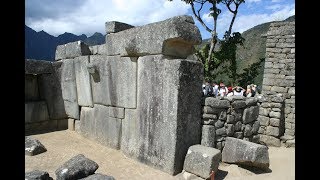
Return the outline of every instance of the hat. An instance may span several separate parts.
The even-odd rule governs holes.
[[[228,91],[232,91],[232,87],[230,87],[232,86],[228,87]]]

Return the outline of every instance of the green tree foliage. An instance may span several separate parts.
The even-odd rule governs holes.
[[[259,68],[261,68],[261,63],[265,61],[265,58],[260,58],[260,61],[256,62],[252,64],[248,67],[244,69],[243,68],[243,73],[239,74],[237,79],[238,83],[240,86],[245,87],[246,85],[254,83],[254,79],[256,78],[259,73]]]

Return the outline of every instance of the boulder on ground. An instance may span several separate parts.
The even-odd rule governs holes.
[[[106,175],[98,173],[91,175],[85,178],[79,179],[82,180],[115,180],[115,178],[111,176]]]
[[[25,180],[52,180],[52,178],[50,177],[48,172],[38,170],[34,170],[32,171],[26,172],[25,175]]]
[[[258,144],[246,141],[231,137],[227,137],[226,139],[224,148],[222,152],[222,161],[228,163],[233,163],[243,165],[252,166],[260,168],[265,169],[269,167],[269,160],[268,147],[263,145]]]
[[[47,150],[44,146],[44,145],[40,143],[41,142],[36,139],[29,137],[26,136],[25,139],[25,155],[33,156],[47,151]]]

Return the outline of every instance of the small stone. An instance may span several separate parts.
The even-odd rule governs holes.
[[[25,175],[25,180],[52,180],[52,178],[50,177],[48,172],[38,170],[34,170],[32,171],[26,172]]]
[[[38,140],[31,137],[29,137],[25,136],[25,155],[33,156],[39,154],[40,154],[47,151],[47,150],[44,146],[44,145],[39,142],[41,141],[38,141]]]

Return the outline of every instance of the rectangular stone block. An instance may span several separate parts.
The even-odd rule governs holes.
[[[106,43],[107,47],[108,55],[112,56],[116,55],[127,56],[142,56],[156,54],[160,54],[177,57],[185,58],[194,53],[194,45],[201,43],[201,35],[199,29],[195,25],[193,20],[191,16],[182,16],[178,16],[158,22],[136,27],[116,33],[106,35]]]
[[[38,76],[34,75],[25,74],[25,101],[35,101],[40,100],[39,92],[38,88],[37,77]]]
[[[69,118],[68,121],[68,129],[72,131],[75,131],[75,119],[73,119]]]
[[[95,140],[96,134],[96,124],[95,119],[94,108],[86,107],[81,107],[80,120],[80,134],[84,135],[83,136],[92,140]]]
[[[279,135],[279,127],[277,127],[267,126],[266,133],[266,135],[275,136],[273,137],[278,137]]]
[[[89,46],[89,48],[91,52],[92,55],[97,55],[98,53],[98,46],[100,45],[95,45],[93,46]]]
[[[61,61],[63,62],[62,66],[61,78],[61,82],[62,98],[63,96],[65,110],[68,117],[80,120],[80,115],[78,101],[77,95],[76,80],[74,64],[73,59],[65,59]]]
[[[32,102],[25,102],[25,123],[32,123],[41,121],[45,121],[49,120],[49,116],[46,102],[44,101],[36,101]]]
[[[272,88],[271,86],[271,91],[274,91],[278,93],[287,93],[288,92],[288,88],[284,87],[273,86]]]
[[[80,120],[76,120],[76,118],[74,122],[74,126],[75,130],[74,128],[75,132],[76,132],[80,134]]]
[[[134,150],[140,154],[134,155],[142,162],[157,168],[171,174],[176,174],[182,171],[183,165],[183,161],[189,147],[195,144],[200,144],[201,140],[201,98],[202,94],[199,88],[203,80],[203,67],[200,62],[181,59],[168,59],[160,55],[155,55],[151,56],[143,56],[138,59],[138,79],[137,114],[139,126],[138,133],[141,139],[141,145]]]
[[[205,105],[208,106],[212,107],[213,108],[220,108],[218,109],[229,108],[230,106],[230,102],[227,100],[221,100],[214,97],[207,97],[205,100]]]
[[[134,26],[124,23],[116,21],[110,21],[105,23],[106,34],[115,33],[128,29],[133,28]]]
[[[203,125],[202,128],[202,132],[201,145],[208,147],[210,147],[214,148],[215,146],[215,126],[209,125]]]
[[[211,178],[210,177],[210,175],[212,171],[216,172],[218,171],[219,163],[221,160],[221,154],[220,150],[200,145],[194,145],[189,147],[184,163],[184,170],[188,172],[192,173],[205,179]]]
[[[78,105],[81,106],[86,106],[93,107],[92,93],[91,90],[91,80],[90,75],[88,71],[87,66],[89,63],[89,56],[82,56],[74,58],[74,63],[76,82],[77,95],[78,101]]]
[[[137,59],[132,57],[109,56],[103,55],[94,55],[90,57],[90,61],[92,65],[96,68],[96,73],[91,76],[93,99],[94,104],[100,104],[108,106],[114,106],[128,108],[136,108],[137,80]]]
[[[270,125],[275,127],[279,127],[280,123],[280,119],[274,118],[270,118]]]
[[[124,108],[112,107],[108,107],[109,109],[109,116],[111,117],[123,119],[125,116],[125,112],[124,114],[125,109]]]
[[[53,72],[52,66],[52,62],[43,60],[25,59],[25,74],[35,74],[33,75],[40,74],[49,74]]]
[[[66,44],[60,45],[58,45],[56,49],[56,53],[55,60],[65,59],[74,58],[79,56],[90,55],[91,53],[91,52],[88,45],[81,41],[74,41],[76,42],[71,42]]]
[[[98,142],[106,146],[116,149],[120,149],[121,131],[121,119],[110,117],[109,111],[110,113],[110,108],[102,105],[99,105],[95,104],[94,107],[94,116],[89,123],[92,123],[90,127],[94,127],[93,134],[93,135]]]
[[[242,120],[243,123],[246,124],[253,121],[257,120],[257,119],[259,115],[259,106],[252,106],[250,107],[245,109],[243,113]]]
[[[53,62],[52,65],[53,73],[49,74],[42,74],[38,76],[38,81],[40,96],[40,98],[45,100],[47,103],[48,110],[50,119],[65,119],[67,118],[67,114],[66,114],[64,102],[62,94],[61,81],[62,65],[62,61],[58,62]]]

